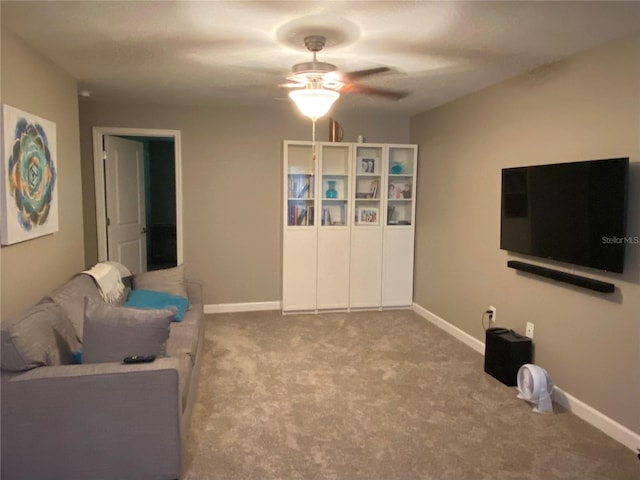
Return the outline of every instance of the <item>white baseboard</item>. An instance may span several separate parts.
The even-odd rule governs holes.
[[[414,303],[412,307],[415,312],[432,323],[472,348],[483,355],[484,355],[485,346],[484,343],[455,326],[446,321],[418,304]]]
[[[554,387],[553,400],[574,414],[602,431],[631,450],[636,451],[640,446],[640,435],[608,417],[599,411],[556,386]],[[416,313],[480,353],[484,356],[485,345],[484,343],[414,302],[413,309]]]
[[[254,302],[244,303],[204,305],[204,314],[219,313],[244,312],[254,311],[281,310],[281,301],[273,301],[271,302]]]
[[[640,434],[636,433],[624,426],[587,404],[556,386],[553,393],[553,400],[574,414],[602,431],[606,434],[633,451],[637,451],[640,447]]]

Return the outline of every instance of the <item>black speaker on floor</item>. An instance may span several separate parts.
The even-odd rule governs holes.
[[[486,331],[485,348],[484,371],[503,383],[508,386],[517,386],[517,372],[521,366],[532,362],[532,343],[530,338],[518,334],[511,330],[503,328],[491,328]]]

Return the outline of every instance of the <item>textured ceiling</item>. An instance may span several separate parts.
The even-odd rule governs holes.
[[[305,34],[325,34],[329,40],[318,59],[335,64],[344,72],[386,65],[395,71],[365,79],[364,85],[412,91],[411,96],[398,101],[353,94],[341,97],[341,109],[381,110],[403,114],[418,113],[492,84],[613,39],[640,32],[640,2],[553,2],[298,1],[126,2],[104,1],[76,2],[1,1],[2,28],[8,28],[79,80],[80,87],[92,91],[92,100],[195,105],[241,104],[272,106],[286,99],[286,89],[280,87],[293,64],[312,60],[303,44]]]

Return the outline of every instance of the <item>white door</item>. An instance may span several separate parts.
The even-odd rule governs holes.
[[[131,270],[133,274],[147,271],[147,266],[144,173],[144,148],[143,143],[119,137],[104,135],[104,145],[106,154],[105,165],[105,180],[107,227],[107,244],[108,260],[120,262]]]

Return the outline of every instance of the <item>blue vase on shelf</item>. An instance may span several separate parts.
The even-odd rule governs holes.
[[[328,189],[326,192],[326,198],[330,199],[334,199],[337,198],[337,192],[335,188],[336,182],[337,181],[331,181],[331,180],[327,182],[328,184]]]
[[[398,162],[394,162],[391,166],[390,171],[391,174],[402,174],[403,172],[403,166],[399,163]]]

